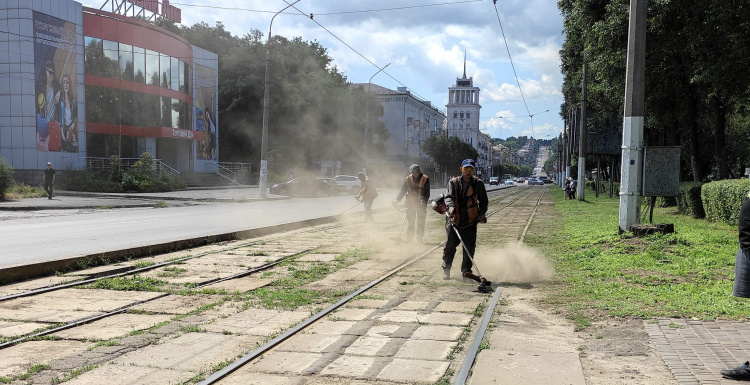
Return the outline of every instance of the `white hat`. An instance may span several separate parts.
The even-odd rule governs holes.
[[[51,166],[53,164],[50,162],[46,162],[48,163],[46,164]]]

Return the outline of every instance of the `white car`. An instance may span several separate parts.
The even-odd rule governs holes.
[[[342,175],[338,175],[333,178],[336,182],[341,190],[342,191],[351,194],[356,194],[360,192],[361,186],[361,182],[356,176]]]
[[[514,184],[513,180],[509,179],[505,180],[504,184],[507,185],[514,185]]]

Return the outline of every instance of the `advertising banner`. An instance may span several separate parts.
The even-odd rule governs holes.
[[[217,107],[216,103],[217,83],[216,85],[217,74],[216,70],[200,65],[195,65],[194,74],[195,72],[195,111],[196,117],[195,119],[196,131],[203,132],[203,139],[198,141],[197,158],[207,160],[218,160],[218,155],[216,147],[218,134],[217,130],[216,111]]]
[[[75,24],[34,11],[33,18],[35,78],[36,86],[36,145],[38,151],[55,151],[78,152],[78,117],[76,93],[77,67]]]

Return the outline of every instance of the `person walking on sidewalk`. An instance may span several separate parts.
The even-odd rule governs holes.
[[[357,176],[361,183],[361,189],[359,194],[354,198],[364,203],[365,217],[365,222],[374,222],[371,211],[374,199],[377,197],[377,192],[373,184],[372,180],[363,173],[359,172]]]
[[[54,187],[55,171],[52,167],[52,163],[48,161],[47,166],[44,172],[44,189],[48,195],[48,199],[52,199],[54,192]]]
[[[430,196],[430,181],[428,176],[422,173],[418,164],[412,164],[409,169],[411,174],[407,176],[397,197],[392,203],[395,207],[406,195],[406,217],[408,224],[406,232],[406,236],[407,242],[411,241],[416,229],[416,238],[417,242],[422,243],[425,223],[427,202]]]
[[[738,222],[739,238],[739,248],[736,256],[735,271],[735,278],[732,295],[736,297],[750,298],[750,191],[741,206]],[[721,374],[725,377],[740,380],[750,381],[750,361],[745,363],[733,369],[721,370]]]
[[[450,271],[457,247],[462,239],[466,248],[463,252],[463,260],[461,266],[462,275],[470,273],[473,265],[470,258],[475,252],[478,222],[486,223],[485,215],[488,207],[488,196],[483,182],[474,176],[475,168],[475,162],[471,159],[467,159],[462,162],[461,170],[462,176],[451,178],[448,183],[446,196],[444,200],[446,209],[451,222],[447,228],[447,240],[443,251],[442,264],[445,279],[450,279]],[[461,239],[451,227],[455,227],[460,235]]]

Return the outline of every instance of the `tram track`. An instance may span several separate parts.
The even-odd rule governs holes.
[[[404,263],[377,279],[359,288],[337,302],[299,323],[294,327],[277,336],[235,362],[231,363],[201,382],[201,384],[212,384],[218,382],[227,375],[266,353],[312,324],[328,315],[364,292],[394,276],[404,269],[438,250],[443,245],[441,244],[422,251],[415,253],[408,257]],[[12,296],[0,297],[0,302],[8,301],[13,299],[41,294],[56,290],[91,284],[102,280],[138,274],[152,270],[180,264],[186,261],[220,254],[270,241],[266,239],[249,242],[162,263],[117,274],[113,274],[91,279],[46,288],[42,291],[38,290],[21,293]],[[166,293],[157,297],[114,310],[102,315],[75,321],[59,327],[10,341],[0,345],[0,350],[23,342],[54,334],[62,330],[73,328],[127,311],[142,304],[160,299],[174,294]],[[293,259],[314,249],[310,248],[294,254],[234,275],[204,281],[194,286],[196,289],[222,281],[226,281],[265,271],[274,267],[286,261]],[[517,202],[539,193],[532,188],[525,191],[513,191],[509,194],[492,194],[493,196],[504,195],[505,200],[498,201],[499,207],[494,207],[486,216],[491,217],[513,206]],[[319,232],[325,232],[341,228],[344,225],[338,224],[331,226],[323,227],[302,231],[297,230],[295,234]],[[522,235],[518,238],[522,241],[544,194],[544,189],[538,197],[534,210],[528,219]],[[495,295],[499,297],[502,287],[498,286],[495,291]],[[494,305],[491,310],[488,306],[485,314],[493,314]]]

